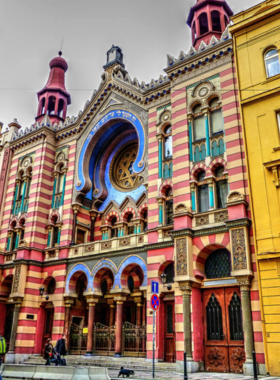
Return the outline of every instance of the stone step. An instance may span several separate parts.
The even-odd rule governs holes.
[[[152,370],[152,363],[144,360],[140,358],[118,358],[102,356],[103,357],[77,357],[67,356],[66,359],[68,365],[77,366],[92,366],[105,367],[113,369],[118,369],[122,366],[126,368],[132,369],[136,371],[151,372]],[[176,363],[170,363],[156,362],[154,367],[158,370],[162,371],[171,372],[176,370]],[[33,356],[23,362],[22,364],[35,365],[44,365],[45,361],[42,357],[38,356]]]

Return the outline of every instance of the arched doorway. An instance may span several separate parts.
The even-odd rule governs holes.
[[[52,339],[53,326],[54,314],[54,306],[52,302],[43,302],[42,306],[40,307],[38,325],[39,329],[38,330],[38,335],[42,334],[41,341],[41,352],[43,356],[45,346],[49,338]],[[49,295],[49,296],[54,294],[56,289],[56,282],[54,277],[50,276],[44,280],[43,285],[45,289],[44,296]],[[54,344],[56,342],[51,342]]]
[[[160,335],[160,341],[163,347],[160,347],[160,351],[162,352],[163,360],[171,363],[176,361],[176,345],[175,322],[175,297],[174,293],[168,292],[167,294],[163,293],[161,297],[161,306],[159,311],[160,325],[159,333]],[[166,261],[160,266],[159,271],[159,281],[162,282],[161,277],[163,275],[165,275],[165,284],[173,284],[175,275],[174,268],[174,261]]]
[[[212,252],[205,261],[205,275],[208,285],[212,280],[213,287],[209,286],[203,290],[204,335],[205,349],[205,370],[209,372],[223,372],[242,373],[245,360],[244,339],[242,320],[242,314],[240,290],[236,285],[226,285],[234,282],[231,276],[231,261],[230,252],[223,247]],[[220,288],[216,286],[220,284]]]
[[[69,288],[70,292],[74,299],[74,303],[71,308],[70,319],[70,329],[69,346],[69,350],[70,354],[85,354],[87,349],[87,335],[84,329],[87,327],[88,323],[87,303],[84,294],[86,290],[88,285],[88,281],[87,277],[85,273],[81,271],[76,271],[72,276],[69,282]]]
[[[3,312],[1,320],[2,328],[1,328],[3,336],[5,337],[7,346],[7,351],[8,353],[10,342],[12,329],[14,310],[14,304],[8,304],[7,301],[9,296],[10,296],[13,280],[13,275],[9,275],[4,278],[4,279],[1,286],[1,291],[0,296],[5,300],[2,308],[1,308]]]

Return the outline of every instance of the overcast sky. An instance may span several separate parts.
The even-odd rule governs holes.
[[[24,128],[33,124],[37,109],[37,91],[44,87],[49,73],[49,61],[59,52],[63,37],[63,57],[67,60],[69,68],[66,74],[66,87],[71,95],[72,103],[68,108],[68,116],[77,115],[99,84],[106,58],[106,53],[113,44],[120,46],[123,51],[125,64],[131,78],[135,77],[140,81],[149,82],[152,78],[157,79],[167,64],[167,53],[177,57],[181,50],[187,52],[190,47],[190,30],[186,23],[189,10],[196,0],[0,0],[1,11],[0,18],[0,119],[6,127],[15,117]],[[232,9],[236,13],[253,6],[259,0],[227,0]]]

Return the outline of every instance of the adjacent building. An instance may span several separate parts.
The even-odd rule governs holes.
[[[271,375],[280,375],[280,365],[279,361],[280,353],[280,309],[279,305],[280,295],[280,245],[279,228],[280,224],[279,201],[280,137],[280,109],[279,104],[280,66],[279,62],[280,36],[279,18],[280,12],[280,1],[265,1],[251,8],[232,17],[234,25],[230,28],[233,34],[237,73],[238,85],[244,135],[244,143],[247,159],[247,169],[251,201],[251,213],[253,224],[255,250],[254,254],[256,267],[258,271],[261,300],[261,317],[264,335],[267,370]]]
[[[67,107],[71,100],[64,81],[68,66],[61,54],[50,62],[50,74],[46,85],[38,94],[38,109],[35,122],[28,128],[21,127],[15,119],[9,126],[9,131],[1,133],[2,153],[10,158],[3,161],[1,171],[0,282],[0,322],[0,332],[6,337],[9,344],[8,362],[18,362],[32,355],[41,353],[47,338],[57,339],[64,331],[67,337],[70,354],[131,356],[152,359],[151,281],[159,281],[160,306],[156,319],[156,360],[177,363],[177,370],[182,370],[184,350],[187,354],[189,371],[252,373],[252,350],[256,351],[260,373],[266,373],[256,259],[251,218],[247,172],[232,40],[229,28],[232,11],[225,0],[199,0],[191,7],[187,22],[192,32],[192,44],[188,52],[181,52],[178,58],[168,56],[165,74],[147,84],[131,78],[126,70],[121,48],[114,46],[109,50],[100,85],[76,117],[67,117]]]

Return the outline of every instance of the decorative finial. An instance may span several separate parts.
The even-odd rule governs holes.
[[[59,56],[62,56],[62,49],[64,41],[63,36],[61,42],[61,47],[59,53],[58,52]]]
[[[58,52],[59,56],[62,56],[62,51],[60,51]]]

